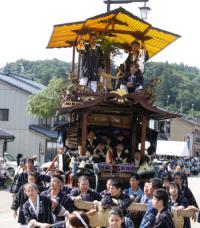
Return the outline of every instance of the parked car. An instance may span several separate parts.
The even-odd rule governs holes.
[[[15,173],[15,169],[17,168],[17,162],[15,158],[10,154],[6,152],[4,154],[4,158],[6,165],[6,166],[8,173],[9,176],[13,177]]]

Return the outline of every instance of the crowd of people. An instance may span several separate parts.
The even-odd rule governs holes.
[[[173,173],[176,172],[182,171],[184,174],[184,175],[189,176],[193,174],[193,175],[197,175],[199,173],[200,169],[200,158],[199,156],[193,157],[187,157],[169,156],[155,156],[155,161],[163,161],[163,163],[161,167],[160,168],[158,176],[162,176],[162,173],[168,172],[169,171]]]
[[[104,191],[98,192],[91,188],[88,176],[80,176],[78,180],[78,187],[69,186],[66,176],[61,171],[56,169],[50,173],[41,173],[34,170],[34,163],[33,159],[27,158],[22,169],[15,175],[10,191],[13,196],[13,201],[11,207],[14,217],[18,217],[18,227],[52,227],[52,224],[56,224],[53,227],[61,228],[66,227],[79,228],[90,227],[90,223],[92,216],[90,211],[80,211],[76,203],[80,199],[87,202],[99,201],[104,209],[109,209],[108,220],[108,228],[129,228],[133,227],[137,228],[152,227],[156,228],[163,227],[175,227],[172,212],[174,207],[182,210],[192,206],[192,211],[199,212],[197,203],[193,195],[184,178],[184,173],[180,170],[172,175],[170,172],[163,174],[161,178],[156,177],[149,179],[143,180],[137,174],[133,174],[130,178],[128,188],[124,188],[125,185],[118,179],[113,178],[108,179]],[[147,204],[147,208],[146,212],[142,212],[135,210],[126,210],[133,202],[143,204]],[[184,218],[184,223],[183,228],[190,228],[190,218]]]

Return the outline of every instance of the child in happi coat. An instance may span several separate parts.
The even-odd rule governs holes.
[[[175,228],[174,223],[173,221],[171,212],[168,211],[168,207],[169,197],[167,192],[163,189],[156,189],[153,194],[153,198],[152,203],[155,209],[157,209],[158,212],[156,218],[153,228]]]

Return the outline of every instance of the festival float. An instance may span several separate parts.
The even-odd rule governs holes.
[[[54,25],[53,30],[47,48],[68,48],[72,47],[72,65],[70,75],[70,84],[66,90],[62,90],[60,94],[62,101],[62,105],[57,111],[58,115],[62,115],[67,123],[57,128],[62,134],[62,147],[57,154],[62,154],[68,147],[68,150],[79,150],[79,156],[84,158],[86,151],[86,143],[89,130],[93,130],[98,136],[102,135],[113,134],[117,131],[123,132],[128,138],[128,142],[129,148],[128,153],[130,160],[133,159],[135,151],[140,149],[141,159],[145,158],[145,143],[147,140],[152,148],[156,148],[157,131],[149,128],[149,120],[160,120],[174,118],[179,115],[166,111],[154,105],[155,96],[154,91],[155,87],[159,81],[159,77],[155,76],[145,87],[133,93],[129,93],[115,86],[119,80],[123,77],[123,69],[119,67],[115,75],[111,75],[111,51],[113,47],[129,52],[134,41],[144,43],[150,59],[179,38],[179,35],[155,27],[122,8],[120,8],[89,18],[83,21]],[[84,50],[84,44],[89,41],[90,33],[97,33],[97,40],[104,50],[105,62],[105,69],[102,75],[106,85],[99,81],[96,93],[86,86],[80,85],[81,69],[81,53],[75,50]],[[146,177],[145,174],[152,174],[152,169],[144,165],[143,169],[135,169],[134,165],[130,162],[125,164],[113,164],[112,159],[107,162],[99,163],[93,168],[95,176],[90,175],[92,180],[100,182],[111,177],[121,178],[125,183],[133,172],[138,172]],[[77,173],[73,174],[71,183],[76,183]],[[78,65],[75,70],[75,55],[78,54]]]

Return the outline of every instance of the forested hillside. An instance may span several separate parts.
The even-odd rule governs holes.
[[[183,64],[170,64],[166,62],[165,63],[159,62],[160,63],[151,62],[147,62],[145,70],[145,81],[147,82],[151,79],[157,76],[161,79],[161,83],[157,86],[156,93],[156,102],[159,106],[167,108],[168,107],[170,111],[175,111],[191,115],[192,113],[192,106],[195,112],[193,112],[196,116],[199,116],[198,111],[200,111],[200,91],[199,87],[200,83],[200,70],[195,67],[190,67]]]
[[[47,60],[43,60],[32,61],[21,59],[15,62],[9,63],[3,68],[4,73],[9,73],[9,72],[21,74],[25,76],[33,77],[36,80],[40,82],[45,85],[48,85],[49,81],[54,77],[59,77],[66,78],[67,74],[70,70],[71,64],[57,59]]]
[[[172,111],[175,111],[191,115],[194,114],[195,118],[200,116],[200,91],[199,87],[200,83],[200,70],[195,67],[190,67],[183,64],[172,64],[160,62],[146,62],[145,79],[145,83],[146,83],[153,78],[158,77],[161,79],[161,83],[157,86],[156,93],[156,104],[162,107],[167,108]],[[33,61],[25,60],[21,59],[13,63],[8,63],[2,70],[7,73],[9,72],[18,73],[27,76],[31,76],[42,83],[47,85],[51,78],[56,77],[67,78],[67,74],[70,70],[71,64],[57,59],[40,61],[42,60]]]

